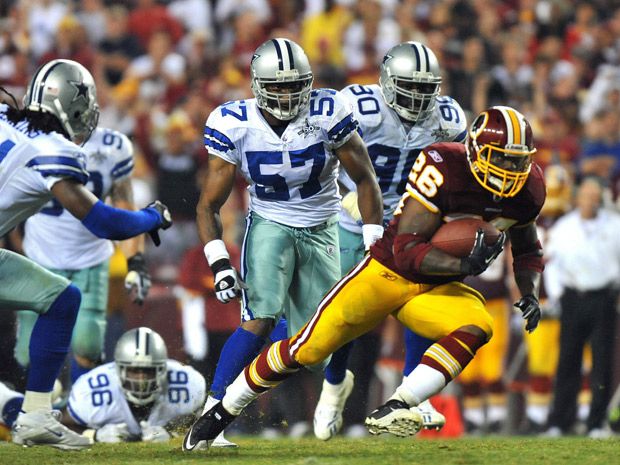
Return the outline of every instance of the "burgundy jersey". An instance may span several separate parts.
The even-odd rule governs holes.
[[[500,230],[506,230],[515,225],[527,225],[537,218],[545,199],[545,186],[542,171],[536,164],[532,165],[530,174],[523,188],[516,196],[509,198],[501,198],[494,196],[477,182],[470,170],[464,145],[459,143],[437,143],[428,147],[419,154],[411,170],[405,192],[383,237],[371,249],[372,257],[402,276],[415,283],[441,283],[453,281],[456,277],[427,275],[398,269],[394,263],[392,248],[402,210],[405,204],[410,201],[419,201],[430,210],[441,214],[444,221],[464,216],[475,216],[493,224]]]

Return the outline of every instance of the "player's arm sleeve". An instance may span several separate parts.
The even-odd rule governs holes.
[[[94,427],[91,421],[94,410],[91,404],[91,396],[85,380],[85,376],[80,380],[76,381],[71,390],[67,405],[67,411],[73,420],[79,425],[85,427]]]
[[[334,108],[327,133],[330,146],[335,150],[345,144],[357,131],[358,127],[358,122],[355,118],[350,103],[340,92],[336,91],[335,94],[331,95],[334,101]]]
[[[239,152],[231,136],[232,130],[224,121],[221,115],[221,107],[219,107],[211,113],[205,125],[204,132],[204,144],[209,154],[215,155],[230,163],[237,165],[240,159]]]
[[[32,158],[26,166],[39,174],[43,179],[48,189],[51,190],[56,183],[62,180],[70,179],[80,184],[86,184],[89,177],[85,164],[85,156],[82,152],[67,153],[69,152],[56,155],[43,155]]]
[[[115,134],[120,137],[121,143],[116,162],[112,168],[111,173],[112,181],[115,183],[119,182],[130,177],[134,167],[134,151],[133,144],[126,135],[119,133]]]

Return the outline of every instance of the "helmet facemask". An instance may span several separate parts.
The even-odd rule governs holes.
[[[414,79],[395,76],[390,76],[380,82],[382,89],[388,89],[384,94],[390,95],[390,101],[386,100],[387,104],[402,118],[413,123],[427,119],[432,113],[435,107],[436,98],[440,91],[440,85],[441,79],[433,77],[427,78],[429,80]]]
[[[166,384],[166,374],[167,372],[166,363],[161,363],[148,366],[138,366],[121,362],[117,362],[118,371],[122,389],[128,401],[135,405],[143,406],[154,402],[163,390]]]
[[[301,77],[295,69],[291,71],[279,71],[281,79],[262,79],[256,75],[252,76],[252,90],[257,100],[257,105],[275,117],[280,120],[287,121],[296,117],[299,113],[308,103],[313,81],[312,75]]]

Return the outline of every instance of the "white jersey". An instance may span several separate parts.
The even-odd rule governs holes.
[[[134,417],[123,393],[115,363],[111,362],[100,366],[84,374],[73,384],[67,406],[67,410],[73,419],[82,426],[97,430],[107,424],[127,423],[129,434],[139,436],[141,432],[140,424]],[[193,368],[171,359],[167,360],[167,387],[156,400],[146,421],[149,426],[164,426],[175,419],[192,414],[202,407],[206,397],[206,383],[204,377]]]
[[[48,268],[66,270],[82,269],[102,263],[112,255],[114,249],[110,240],[99,238],[93,234],[76,218],[67,211],[54,199],[37,214],[28,219],[25,225],[25,234],[23,246],[26,255],[36,262]],[[86,187],[103,201],[110,193],[114,185],[130,176],[134,165],[132,144],[126,136],[119,132],[108,129],[97,128],[82,149],[86,152],[86,168],[89,174],[89,180]]]
[[[308,105],[288,125],[281,137],[276,134],[263,117],[254,99],[228,102],[213,111],[206,122],[204,142],[208,152],[236,165],[249,184],[250,200],[250,209],[266,219],[293,227],[309,227],[321,224],[340,209],[340,198],[336,181],[339,162],[333,151],[343,145],[354,133],[357,127],[348,102],[339,92],[329,89],[318,89],[311,92]]]
[[[463,141],[466,135],[467,125],[465,114],[459,104],[453,99],[447,96],[437,96],[434,110],[430,117],[413,126],[408,130],[396,113],[386,103],[378,85],[351,85],[343,89],[342,93],[352,104],[354,116],[357,120],[382,192],[384,207],[384,221],[389,221],[406,187],[408,175],[419,152],[427,146],[437,142]],[[340,225],[349,231],[361,233],[361,224],[354,221],[343,209],[340,216]],[[339,181],[350,190],[355,190],[355,185],[345,173],[341,173]]]
[[[88,175],[85,165],[85,155],[81,148],[74,144],[58,133],[54,132],[48,134],[37,131],[29,131],[26,121],[13,124],[7,120],[5,112],[9,107],[0,104],[0,238],[27,218],[39,211],[53,196],[51,190],[55,183],[63,179],[72,178],[84,184],[88,181]]]

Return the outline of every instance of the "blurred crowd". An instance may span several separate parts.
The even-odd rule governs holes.
[[[164,248],[149,248],[146,255],[156,283],[144,308],[137,310],[121,298],[111,298],[111,309],[124,316],[120,327],[147,320],[166,338],[176,337],[181,351],[180,329],[185,329],[185,353],[209,374],[209,354],[238,323],[235,305],[222,306],[209,296],[211,281],[195,228],[195,209],[207,155],[200,136],[207,116],[221,102],[252,97],[248,71],[254,49],[269,37],[288,37],[304,47],[313,67],[316,87],[341,88],[350,83],[368,84],[378,82],[378,66],[385,52],[399,41],[414,40],[425,43],[436,53],[443,70],[442,94],[456,98],[469,117],[494,104],[510,105],[523,112],[532,124],[538,152],[535,160],[550,173],[549,183],[560,194],[549,196],[557,204],[551,218],[571,209],[570,186],[583,175],[596,175],[606,185],[606,201],[613,207],[620,187],[620,1],[614,0],[176,0],[165,1],[149,0],[5,0],[0,3],[0,84],[21,100],[29,77],[38,65],[55,58],[69,58],[84,64],[95,76],[101,113],[99,125],[123,132],[133,140],[137,156],[134,180],[136,203],[139,207],[157,198],[170,207],[176,224],[163,234]],[[229,248],[239,243],[246,206],[243,180],[239,180],[238,187],[222,212]],[[382,350],[385,367],[399,366],[394,350],[396,329],[386,328]],[[390,382],[387,371],[378,370],[385,384]],[[518,381],[518,368],[514,368],[511,381]],[[212,337],[198,329],[208,327]],[[206,301],[207,315],[200,315]]]

